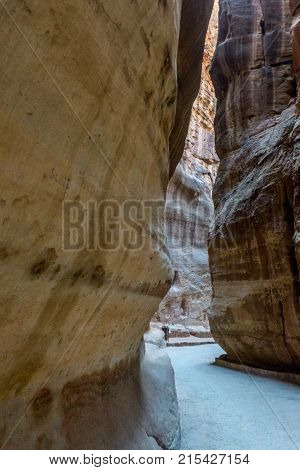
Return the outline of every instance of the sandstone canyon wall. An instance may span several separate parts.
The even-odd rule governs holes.
[[[298,87],[297,111],[300,112],[300,0],[290,0],[290,4],[291,12],[293,18],[292,25],[292,40],[293,58],[294,72],[295,72],[298,84],[297,89]]]
[[[183,325],[187,331],[209,334],[208,311],[211,300],[211,283],[208,262],[208,250],[207,243],[209,227],[213,217],[214,210],[212,198],[212,188],[218,165],[218,158],[215,151],[214,136],[215,97],[213,85],[211,81],[209,71],[217,39],[218,7],[216,2],[214,7],[205,43],[200,90],[193,106],[190,123],[183,156],[175,171],[168,186],[165,218],[166,241],[175,274],[172,287],[162,302],[155,318],[164,324]],[[183,334],[181,328],[178,333]]]
[[[123,0],[119,2],[108,0],[70,1],[9,0],[0,8],[1,92],[1,266],[1,331],[0,438],[2,448],[169,448],[178,442],[179,422],[172,373],[166,357],[155,351],[151,357],[145,353],[141,338],[162,297],[168,290],[173,272],[163,246],[160,220],[144,221],[145,244],[143,250],[133,251],[120,246],[115,250],[92,250],[86,245],[75,251],[62,250],[62,203],[69,200],[84,204],[112,199],[120,205],[127,200],[164,199],[169,175],[169,136],[174,120],[185,121],[181,116],[191,111],[177,99],[177,68],[183,75],[185,63],[177,64],[177,55],[184,58],[184,51],[194,51],[195,80],[201,63],[201,54],[212,2],[204,0],[183,3],[183,17],[180,0]],[[191,27],[188,45],[184,36],[178,44],[180,31],[187,31]],[[180,93],[188,96],[187,83],[180,82]],[[89,238],[93,230],[92,219],[87,224]],[[192,6],[199,8],[197,18],[193,17]]]
[[[209,244],[210,262],[213,285],[213,300],[210,322],[214,337],[226,351],[230,359],[258,366],[300,370],[299,258],[296,254],[296,249],[299,244],[299,178],[300,122],[295,105],[297,97],[297,78],[299,71],[299,2],[282,0],[220,0],[218,45],[213,64],[212,74],[218,101],[216,119],[216,133],[217,151],[221,161],[214,191],[215,213],[215,224]]]

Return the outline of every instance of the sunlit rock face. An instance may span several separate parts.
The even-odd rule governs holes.
[[[211,283],[208,262],[208,251],[207,247],[208,229],[213,217],[212,186],[215,179],[218,163],[218,158],[215,151],[214,134],[215,96],[212,82],[209,74],[209,70],[217,38],[217,6],[215,6],[208,30],[205,45],[200,89],[192,109],[191,119],[183,156],[168,186],[166,209],[166,224],[167,246],[175,273],[172,287],[162,302],[155,318],[163,323],[183,325],[188,329],[195,326],[205,327],[206,332],[209,332],[208,315],[208,310],[211,300]]]
[[[180,28],[181,0],[112,1],[108,0],[70,1],[8,0],[0,11],[1,87],[1,222],[0,277],[1,324],[0,438],[3,448],[171,448],[179,441],[179,420],[171,362],[149,349],[145,353],[140,343],[150,319],[170,286],[172,270],[163,242],[162,220],[152,217],[143,221],[143,247],[135,252],[120,242],[115,249],[95,248],[92,216],[85,219],[86,237],[78,250],[67,250],[63,243],[63,201],[75,201],[86,209],[90,203],[114,200],[118,207],[129,199],[143,202],[150,199],[164,201],[169,175],[169,137],[176,116],[177,80],[177,61]],[[195,26],[203,43],[210,12],[206,1],[198,0],[198,9],[203,8],[202,23]]]
[[[291,13],[289,1],[279,0],[221,0],[218,45],[213,64],[212,74],[217,96],[216,133],[217,151],[221,161],[214,191],[215,212],[215,225],[211,235],[209,249],[213,286],[213,301],[210,322],[214,337],[227,352],[230,359],[264,367],[300,368],[299,260],[296,256],[296,247],[299,242],[299,136],[300,124],[295,105],[297,94],[297,29],[291,27],[296,22],[299,9],[293,8]],[[295,8],[299,2],[291,2]]]

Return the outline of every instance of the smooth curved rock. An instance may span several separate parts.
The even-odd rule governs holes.
[[[108,375],[104,384],[98,374],[90,375],[70,383],[63,388],[62,395],[63,419],[62,424],[66,440],[64,447],[72,448],[97,449],[99,445],[103,449],[166,449],[178,447],[180,440],[180,434],[179,413],[176,392],[174,385],[174,372],[168,354],[151,344],[146,344],[145,349],[143,345],[140,364],[133,364],[130,370],[121,378],[116,375],[112,377]],[[56,442],[59,447],[62,442]]]
[[[220,0],[220,29],[217,49],[214,60],[212,75],[218,99],[216,122],[217,150],[221,161],[214,191],[215,213],[215,226],[210,239],[209,248],[213,287],[213,300],[210,322],[213,335],[232,360],[259,366],[292,369],[300,369],[299,259],[296,255],[296,246],[299,242],[299,136],[300,123],[295,108],[297,86],[293,68],[291,32],[292,20],[288,2],[283,0],[232,0],[226,1]]]
[[[145,332],[144,336],[144,340],[146,344],[152,344],[160,348],[164,348],[166,347],[165,334],[163,330],[162,329],[162,324],[150,322],[149,329]]]
[[[0,441],[4,448],[119,448],[123,446],[142,448],[170,447],[178,435],[178,417],[174,409],[156,416],[149,400],[151,393],[160,393],[168,387],[152,384],[147,391],[141,380],[139,354],[141,338],[161,299],[169,288],[172,271],[163,243],[162,220],[144,220],[143,250],[133,251],[122,245],[113,250],[93,249],[93,219],[87,218],[87,243],[76,251],[62,249],[62,205],[64,201],[77,201],[89,208],[88,204],[113,199],[119,207],[130,198],[139,201],[164,200],[169,176],[169,136],[175,118],[177,89],[177,58],[181,4],[180,0],[123,0],[119,3],[108,0],[70,1],[9,0],[0,8],[1,96],[1,230],[0,265],[1,287]],[[168,388],[174,387],[174,381],[169,372]],[[168,403],[168,398],[160,397],[161,403]],[[107,229],[101,225],[100,236]]]

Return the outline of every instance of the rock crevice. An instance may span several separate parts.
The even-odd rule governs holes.
[[[170,334],[186,334],[190,332],[205,336],[209,335],[208,310],[211,300],[211,286],[208,262],[208,250],[207,246],[208,230],[213,218],[214,209],[212,199],[212,189],[216,174],[219,161],[215,151],[214,134],[215,97],[213,85],[210,78],[209,71],[216,43],[218,11],[215,3],[209,26],[204,49],[200,90],[193,105],[189,127],[182,158],[175,171],[168,186],[166,201],[165,220],[166,244],[175,274],[172,286],[162,302],[155,318],[171,327]]]

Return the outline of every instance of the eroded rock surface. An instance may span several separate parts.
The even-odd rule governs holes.
[[[300,368],[299,256],[296,259],[296,246],[299,242],[299,134],[300,124],[295,105],[297,94],[297,31],[294,27],[291,36],[292,18],[289,1],[280,0],[221,0],[218,46],[214,60],[212,74],[218,100],[216,123],[217,151],[221,161],[214,191],[215,212],[215,225],[210,242],[210,262],[213,284],[213,296],[212,313],[210,321],[213,335],[233,360],[266,367]],[[299,10],[291,8],[295,14],[294,25]],[[295,8],[299,2],[291,2]]]
[[[179,0],[153,0],[113,2],[109,0],[70,1],[9,0],[0,8],[1,92],[0,112],[1,116],[1,292],[0,437],[3,448],[154,448],[169,447],[177,440],[179,425],[171,371],[162,386],[155,382],[163,369],[153,367],[148,382],[141,378],[140,343],[149,321],[170,285],[172,270],[162,243],[162,222],[158,220],[144,222],[145,245],[141,251],[131,251],[120,245],[116,250],[93,250],[92,218],[88,219],[88,242],[77,251],[62,250],[62,202],[68,200],[84,204],[112,199],[119,205],[128,200],[164,200],[169,174],[169,137],[176,113],[177,81],[176,71],[181,5]],[[202,16],[201,25],[191,18],[191,26],[198,29],[200,42],[204,38],[209,17],[208,1],[195,1]],[[164,409],[156,410],[151,394],[158,395]],[[170,406],[162,391],[169,394],[175,405]],[[179,52],[188,47],[181,41]],[[197,66],[202,62],[199,50]]]
[[[298,83],[298,113],[300,113],[300,0],[290,0],[290,4],[291,12],[293,17],[292,26],[292,37],[293,59],[294,70]]]
[[[186,332],[195,331],[196,326],[204,328],[203,336],[209,334],[208,311],[211,300],[211,282],[208,263],[208,250],[207,246],[208,230],[213,217],[214,209],[212,199],[212,188],[218,165],[218,158],[215,151],[214,134],[215,96],[212,82],[209,74],[209,70],[217,39],[217,4],[211,19],[205,44],[201,83],[200,89],[192,110],[191,119],[183,156],[168,186],[166,208],[166,223],[167,245],[175,273],[172,287],[162,302],[155,318],[164,323],[176,325],[183,325],[187,328]],[[183,335],[182,328],[178,328],[178,335]],[[172,326],[171,335],[175,334]]]

